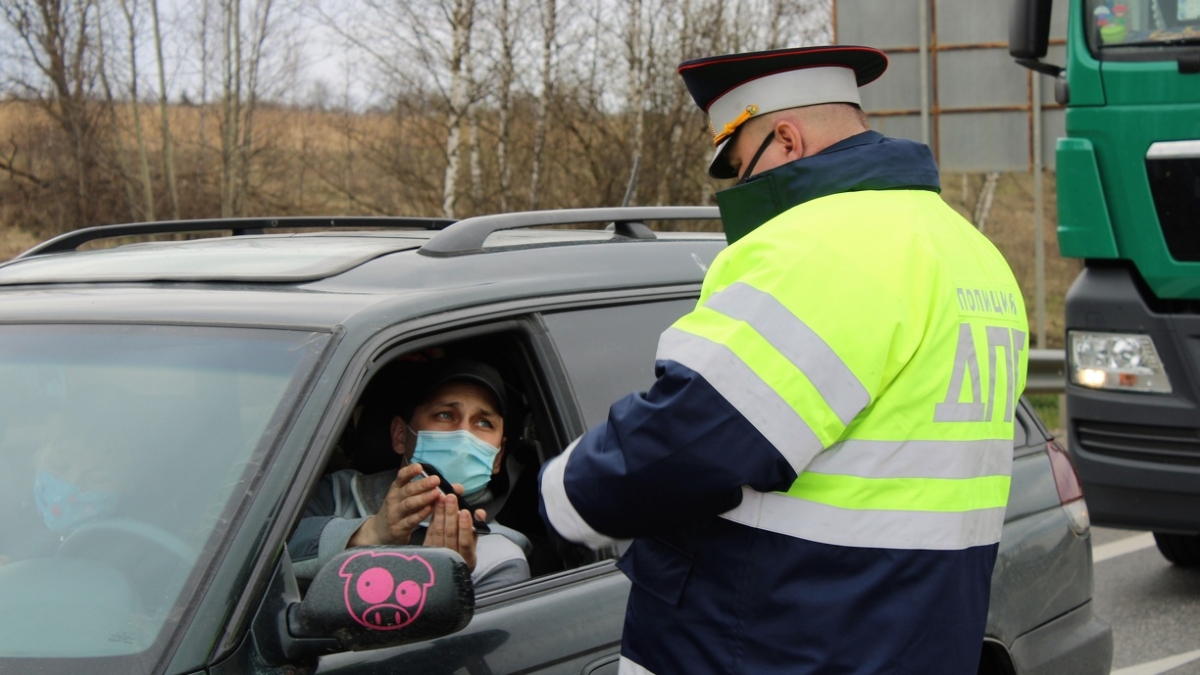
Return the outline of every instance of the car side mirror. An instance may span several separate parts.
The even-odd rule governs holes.
[[[262,659],[270,665],[298,664],[324,654],[398,646],[448,635],[463,629],[471,620],[474,609],[474,592],[469,570],[460,555],[448,549],[425,547],[375,547],[348,549],[319,569],[302,601],[286,550],[252,630]]]

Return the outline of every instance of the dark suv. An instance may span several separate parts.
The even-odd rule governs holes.
[[[712,208],[630,208],[508,214],[461,221],[353,218],[213,221],[102,227],[68,233],[0,267],[0,546],[0,671],[51,673],[445,673],[615,673],[628,580],[613,566],[619,550],[589,551],[551,538],[537,515],[538,467],[605,416],[612,400],[651,384],[658,334],[694,306],[705,270],[726,243],[720,234],[659,231],[717,217]],[[414,362],[465,355],[494,365],[509,387],[507,462],[490,487],[505,498],[496,520],[528,536],[531,580],[475,597],[460,558],[447,550],[412,547],[352,549],[324,567],[308,586],[297,581],[286,544],[321,476],[344,467],[369,472],[396,467],[384,434],[393,392]],[[1017,418],[1012,488],[982,653],[981,673],[1108,673],[1112,633],[1092,612],[1091,547],[1086,509],[1068,457],[1023,402]],[[365,565],[400,590],[369,607],[355,604]],[[80,250],[90,240],[186,232],[221,236]]]

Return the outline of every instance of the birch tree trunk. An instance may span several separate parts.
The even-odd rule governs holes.
[[[197,195],[203,194],[204,186],[204,179],[207,175],[207,165],[208,151],[207,134],[209,67],[210,50],[209,45],[209,30],[212,14],[212,0],[200,0],[202,4],[199,31],[199,36],[201,55],[201,68],[199,102],[198,129],[198,152],[196,153],[193,188]]]
[[[143,218],[148,221],[156,220],[154,204],[153,186],[149,169],[148,155],[144,138],[144,132],[140,112],[140,101],[138,93],[137,37],[136,16],[137,6],[135,0],[131,6],[129,0],[120,0],[121,9],[126,21],[129,46],[130,74],[129,93],[131,104],[135,136],[138,152],[140,174],[143,191]]]
[[[689,145],[695,141],[691,138],[684,139],[684,131],[693,113],[693,102],[680,76],[671,76],[669,90],[671,94],[670,107],[665,119],[669,124],[669,149],[665,163],[667,170],[660,170],[655,203],[662,206],[679,198],[674,195],[682,193],[681,185],[688,177],[684,175],[686,170],[685,161],[689,154]],[[674,42],[673,63],[679,63],[694,57],[702,49],[701,44],[705,37],[701,30],[703,2],[699,8],[690,0],[682,0],[679,7],[679,30]],[[713,50],[711,46],[703,51]]]
[[[474,0],[456,0],[450,19],[453,36],[453,42],[450,63],[451,89],[447,123],[448,130],[446,151],[447,163],[443,186],[443,214],[448,218],[454,218],[458,192],[457,180],[460,168],[460,129],[463,116],[469,103],[469,91],[466,73],[465,62],[470,45],[470,34],[474,11]]]
[[[235,186],[238,182],[238,166],[239,154],[237,150],[241,112],[241,74],[242,64],[241,53],[240,0],[224,0],[222,8],[224,15],[223,38],[222,116],[221,157],[222,162],[221,185],[221,216],[227,218],[238,214],[239,206],[236,202]]]
[[[250,183],[250,161],[253,150],[253,142],[254,118],[257,107],[260,85],[260,75],[263,56],[263,47],[268,37],[273,0],[262,0],[254,7],[254,20],[252,27],[254,40],[249,63],[243,63],[243,68],[247,69],[247,83],[245,89],[245,102],[241,127],[241,137],[238,142],[238,155],[239,177],[237,184],[237,203],[243,208],[248,200]]]
[[[556,0],[542,0],[543,55],[542,70],[542,92],[537,106],[529,196],[529,206],[530,210],[538,208],[540,197],[540,184],[545,143],[547,134],[549,104],[554,90],[553,56],[556,28]]]
[[[515,37],[514,32],[515,23],[512,19],[510,0],[500,0],[497,29],[500,40],[499,86],[497,108],[497,158],[499,186],[500,212],[509,211],[509,193],[511,189],[511,169],[508,156],[509,127],[512,103],[512,88],[515,77],[514,50]]]
[[[478,213],[482,205],[483,199],[483,181],[481,161],[481,150],[479,133],[478,94],[478,85],[475,78],[473,50],[468,42],[466,54],[466,77],[468,85],[468,89],[471,93],[467,106],[468,139],[469,151],[469,166],[474,213]]]
[[[647,76],[642,44],[642,0],[630,0],[626,42],[630,88],[628,94],[628,105],[632,115],[631,152],[630,156],[631,178],[633,168],[639,165],[643,154],[645,142],[645,119]],[[635,185],[628,205],[637,204]]]
[[[170,129],[164,64],[158,5],[158,0],[149,0],[152,16],[155,51],[158,73],[159,94],[158,98],[161,120],[162,147],[164,167],[167,183],[172,220],[180,220],[178,193],[176,183],[174,154],[172,137]]]
[[[121,127],[114,94],[108,75],[107,52],[104,39],[105,35],[103,20],[99,20],[97,24],[98,71],[109,112],[113,133],[119,138],[121,134]],[[121,181],[125,192],[130,221],[139,220],[136,209],[137,197],[133,184],[130,178],[130,171],[124,145],[119,143],[114,152],[121,174]]]

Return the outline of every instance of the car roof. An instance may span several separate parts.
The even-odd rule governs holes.
[[[643,239],[610,230],[499,229],[464,250],[447,249],[444,235],[464,236],[452,226],[444,230],[345,231],[269,234],[127,244],[113,248],[26,255],[0,266],[0,321],[105,321],[225,323],[250,325],[328,327],[383,313],[396,319],[479,304],[550,295],[700,283],[707,267],[725,243],[722,234],[709,232],[662,232]],[[442,251],[427,250],[441,240]]]

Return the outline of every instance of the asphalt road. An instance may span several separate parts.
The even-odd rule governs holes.
[[[1097,614],[1112,624],[1114,642],[1113,675],[1200,675],[1200,570],[1175,567],[1159,554],[1150,533],[1094,527],[1092,531],[1094,563],[1094,594]]]

